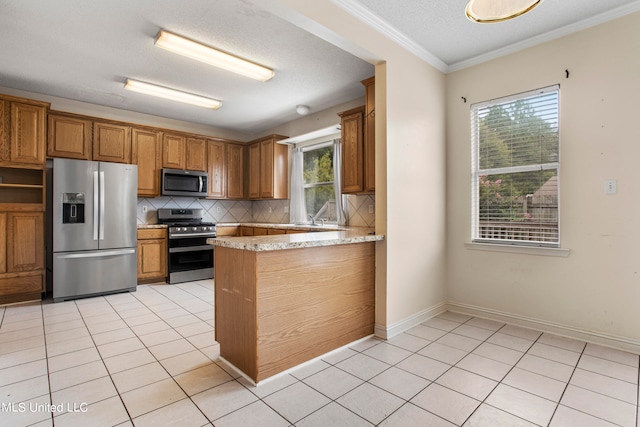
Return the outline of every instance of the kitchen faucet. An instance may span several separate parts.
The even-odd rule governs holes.
[[[311,221],[311,225],[315,225],[315,220],[313,216],[314,215],[309,214],[308,217],[309,217]]]

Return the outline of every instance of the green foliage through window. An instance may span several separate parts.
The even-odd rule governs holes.
[[[472,106],[472,122],[474,158],[473,176],[474,180],[474,240],[501,240],[554,243],[558,243],[558,210],[559,130],[558,113],[559,89],[554,87]]]
[[[305,200],[307,213],[317,219],[323,219],[329,222],[336,222],[335,197],[334,187],[333,183],[334,179],[333,160],[333,144],[329,144],[313,149],[304,152],[303,159],[303,173]]]

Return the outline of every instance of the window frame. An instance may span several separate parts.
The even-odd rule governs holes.
[[[560,248],[561,238],[561,210],[560,177],[561,162],[560,155],[560,84],[545,87],[473,104],[470,107],[471,143],[471,245],[480,245],[485,246],[492,245],[501,246],[539,248]],[[520,172],[531,172],[555,169],[557,178],[557,241],[550,242],[500,238],[492,238],[480,237],[480,187],[479,183],[481,177],[499,174],[514,174]],[[530,98],[537,95],[547,94],[552,92],[557,92],[556,116],[557,120],[557,161],[545,163],[532,163],[525,165],[481,169],[480,164],[480,124],[479,111],[493,106],[509,104],[521,99]]]
[[[304,182],[304,155],[308,152],[323,149],[328,147],[332,147],[334,144],[332,140],[327,141],[318,142],[307,145],[301,148],[303,155],[303,166],[302,170],[303,176],[303,189],[330,186],[335,187],[335,182],[334,180],[322,182],[317,182],[308,184]],[[337,224],[338,218],[334,220],[325,220],[325,223],[330,224]],[[304,191],[304,201],[305,205],[307,204],[306,195],[306,191]],[[317,213],[314,214],[314,221]],[[307,215],[311,215],[308,211]],[[332,157],[332,163],[333,161],[333,155]],[[335,199],[335,192],[334,197]]]

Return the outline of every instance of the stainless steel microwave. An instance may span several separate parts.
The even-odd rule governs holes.
[[[198,197],[206,197],[208,190],[208,173],[197,171],[191,171],[171,169],[162,169],[162,195],[173,196]]]

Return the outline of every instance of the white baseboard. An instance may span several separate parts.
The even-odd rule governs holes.
[[[438,315],[447,311],[446,305],[448,304],[444,301],[437,304],[387,327],[375,323],[374,332],[375,336],[386,340],[405,331]]]
[[[628,338],[580,328],[539,319],[452,301],[444,301],[386,327],[376,323],[374,330],[374,336],[387,340],[446,311],[454,312],[497,321],[553,334],[634,353],[640,355],[640,341]]]
[[[496,310],[451,301],[447,301],[446,305],[447,311],[450,311],[482,318],[493,320],[566,337],[634,353],[640,355],[640,341],[624,337],[583,329],[548,321]]]

